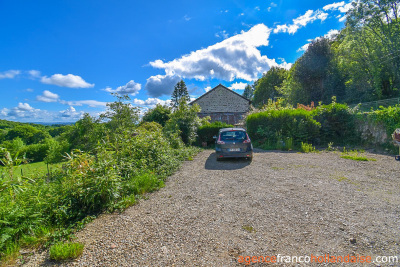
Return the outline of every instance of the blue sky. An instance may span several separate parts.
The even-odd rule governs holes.
[[[310,41],[321,36],[330,36],[344,27],[345,13],[351,5],[347,2],[321,1],[214,1],[106,1],[69,0],[65,1],[22,1],[0,0],[0,119],[27,122],[74,122],[86,111],[95,117],[105,110],[107,102],[115,101],[112,92],[129,93],[133,105],[142,107],[143,112],[158,103],[165,104],[169,99],[174,86],[181,78],[187,84],[191,97],[196,98],[220,83],[240,93],[246,84],[251,84],[272,66],[281,66],[287,68],[302,54]]]

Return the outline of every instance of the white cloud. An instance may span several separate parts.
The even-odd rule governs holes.
[[[175,83],[179,81],[179,77],[203,81],[209,78],[215,78],[228,81],[232,81],[235,79],[242,79],[248,81],[253,81],[257,79],[260,74],[267,71],[273,66],[278,66],[275,60],[261,54],[257,47],[268,45],[271,30],[262,23],[252,27],[249,31],[238,34],[206,48],[195,51],[169,62],[164,62],[160,59],[149,63],[153,67],[165,70],[166,75],[159,75],[150,77],[147,81],[146,87],[150,96],[157,97],[164,94],[172,93],[171,80]]]
[[[345,15],[338,20],[341,22],[342,22],[346,20],[347,16]]]
[[[44,91],[43,91],[42,95],[38,95],[36,98],[36,100],[43,102],[57,102],[60,96],[47,90],[46,90]]]
[[[60,111],[58,115],[59,115],[61,119],[65,120],[74,121],[79,120],[82,116],[83,118],[84,113],[83,111],[77,112],[75,108],[72,106],[71,106],[65,110],[61,111]]]
[[[274,33],[285,32],[292,34],[296,33],[298,29],[304,27],[308,24],[313,22],[316,20],[325,21],[328,16],[328,14],[323,12],[320,10],[315,11],[311,10],[308,10],[304,15],[300,16],[297,18],[293,19],[293,24],[289,25],[286,24],[282,25],[277,25],[275,29],[274,28]]]
[[[228,87],[228,88],[232,90],[241,90],[245,89],[245,88],[247,85],[247,83],[239,82],[239,83],[237,82],[230,85],[232,86]]]
[[[108,87],[105,89],[104,90],[104,91],[112,93],[124,94],[128,94],[135,95],[141,90],[141,84],[139,83],[137,83],[132,80],[125,85],[121,86],[114,90],[112,88]]]
[[[342,2],[338,2],[324,6],[323,9],[326,10],[330,10],[334,11],[337,10],[342,13],[347,13],[350,9],[354,8],[352,4],[354,2],[352,2],[345,4],[345,3],[343,0]],[[345,21],[347,17],[346,15],[342,16],[341,17],[340,15],[335,17],[339,19],[340,23],[341,22]]]
[[[353,7],[352,3],[349,3],[344,6],[343,7],[339,7],[339,11],[342,13],[346,13],[347,12],[351,9],[353,9]]]
[[[31,111],[35,109],[32,107],[27,103],[22,103],[20,102],[17,107],[18,110],[25,111]]]
[[[224,31],[221,31],[215,34],[216,37],[226,39],[230,36],[229,35],[226,31],[227,30],[222,30]]]
[[[191,19],[192,18],[187,15],[184,15],[183,19],[186,21],[190,21]]]
[[[334,29],[332,29],[326,33],[323,37],[327,39],[332,39],[336,37],[340,32],[341,31]],[[306,44],[301,47],[297,50],[297,52],[306,51],[311,43],[312,41],[316,41],[321,39],[321,37],[315,37],[317,38],[307,40],[309,43]]]
[[[70,101],[60,100],[60,103],[63,104],[71,106],[80,106],[87,105],[90,107],[104,107],[106,106],[108,102],[103,102],[95,100],[84,100]]]
[[[342,7],[346,4],[345,3],[343,0],[342,2],[338,2],[330,4],[327,5],[322,8],[326,11],[329,10],[336,10],[340,7]]]
[[[41,72],[37,70],[29,70],[28,73],[30,76],[30,78],[34,79],[35,78],[40,78],[41,76]]]
[[[86,81],[79,76],[71,74],[64,75],[60,74],[55,74],[50,77],[44,76],[40,79],[42,83],[56,85],[61,87],[78,88],[89,88],[94,87],[94,84],[87,83]]]
[[[212,89],[211,86],[208,86],[204,88],[206,92],[210,91]]]
[[[255,10],[260,11],[260,7],[258,5],[257,7],[256,5]]]
[[[28,119],[37,118],[39,117],[47,114],[47,111],[43,111],[39,109],[36,109],[31,106],[27,103],[23,103],[19,102],[17,107],[15,107],[11,109],[3,108],[0,113],[1,116],[6,119],[24,119],[24,118]]]
[[[31,92],[35,91],[34,90],[30,88],[28,88],[24,91]]]
[[[151,108],[155,107],[158,104],[165,105],[169,105],[171,101],[172,100],[163,100],[156,98],[149,98],[145,100],[136,99],[136,97],[133,101],[133,104],[140,106],[145,106]]]
[[[277,7],[277,4],[273,2],[271,2],[270,6],[271,4],[271,7]]]
[[[0,72],[0,79],[7,79],[5,78],[12,79],[14,78],[21,73],[21,71],[17,70],[7,70],[9,71]]]

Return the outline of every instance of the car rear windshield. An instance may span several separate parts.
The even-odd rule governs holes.
[[[225,141],[244,141],[246,138],[247,140],[246,134],[244,131],[225,131],[220,134],[220,140]]]

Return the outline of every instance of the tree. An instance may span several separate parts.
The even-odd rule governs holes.
[[[246,85],[245,90],[244,88],[243,96],[248,99],[251,100],[252,100],[254,92],[254,88],[250,85]]]
[[[143,122],[156,122],[160,124],[160,125],[164,127],[166,122],[167,122],[171,113],[171,108],[167,106],[162,106],[161,104],[157,104],[155,108],[148,110],[144,115],[142,119]]]
[[[256,81],[255,86],[254,96],[253,103],[256,106],[260,106],[268,102],[268,99],[272,99],[282,96],[278,89],[286,78],[288,73],[288,71],[282,68],[276,67],[272,67],[268,72],[263,75],[260,79]]]
[[[400,6],[398,0],[383,0],[379,1],[363,0],[353,2],[353,8],[347,12],[346,28],[342,32],[340,39],[334,46],[340,59],[341,72],[346,74],[347,94],[349,102],[371,101],[378,99],[383,99],[398,96],[400,88],[400,22],[399,18]]]
[[[118,129],[124,130],[129,129],[134,127],[138,124],[139,120],[139,115],[140,111],[138,107],[133,106],[128,102],[131,100],[129,96],[125,95],[113,94],[117,99],[117,101],[107,104],[107,108],[106,112],[100,115],[100,120],[105,121],[108,128],[114,131]]]
[[[317,103],[321,101],[328,103],[333,96],[336,96],[339,101],[343,99],[345,91],[345,87],[344,82],[341,76],[334,58],[334,54],[331,48],[331,40],[324,38],[319,38],[319,39],[312,41],[307,50],[296,62],[291,73],[291,77],[297,85],[297,88],[292,88],[296,90],[300,90],[300,92],[296,92],[292,90],[291,94],[295,94],[300,98],[292,97],[293,105],[296,105],[297,103],[306,104],[313,102]]]
[[[182,80],[176,84],[174,88],[174,90],[171,96],[171,106],[174,108],[178,108],[178,107],[182,101],[187,102],[187,104],[190,100],[190,98],[185,82]]]

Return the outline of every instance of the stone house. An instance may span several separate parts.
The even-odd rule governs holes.
[[[234,125],[238,124],[243,118],[245,114],[249,111],[250,107],[251,101],[247,99],[241,95],[220,84],[204,94],[189,104],[198,104],[201,108],[201,112],[197,114],[200,118],[208,116],[212,117],[210,122],[219,121]]]

